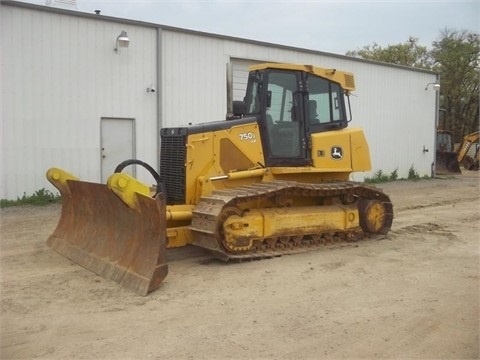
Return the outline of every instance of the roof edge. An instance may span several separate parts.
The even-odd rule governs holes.
[[[237,41],[264,46],[271,46],[282,49],[296,50],[318,55],[323,55],[345,60],[349,60],[368,64],[384,66],[404,70],[426,73],[434,75],[438,75],[438,73],[432,70],[422,69],[401,65],[353,57],[345,55],[311,49],[285,45],[262,41],[212,33],[160,24],[142,21],[89,13],[40,5],[20,1],[8,0],[0,0],[0,4],[9,6],[25,8],[41,11],[61,14],[69,16],[74,16],[98,20],[111,21],[127,24],[150,27],[165,30],[176,31],[184,33],[202,36],[206,36],[221,39]]]

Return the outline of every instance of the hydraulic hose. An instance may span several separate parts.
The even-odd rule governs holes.
[[[116,173],[121,173],[125,167],[129,166],[130,165],[139,165],[145,168],[152,175],[156,182],[156,192],[154,196],[155,197],[158,193],[162,193],[166,194],[166,189],[165,185],[162,181],[160,175],[148,164],[140,160],[136,159],[130,159],[124,161],[117,165],[117,166],[114,171]]]

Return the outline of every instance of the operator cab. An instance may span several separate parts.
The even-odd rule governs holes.
[[[345,128],[348,124],[347,114],[344,95],[348,95],[350,89],[344,89],[339,82],[332,81],[339,77],[334,69],[327,70],[309,66],[273,64],[263,64],[256,69],[252,67],[249,76],[246,90],[244,115],[257,117],[262,135],[262,145],[264,150],[266,166],[299,166],[311,164],[311,145],[310,134]],[[321,71],[330,74],[333,80],[316,74]]]

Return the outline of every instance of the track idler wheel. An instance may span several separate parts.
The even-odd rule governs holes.
[[[359,219],[360,225],[363,231],[367,233],[378,234],[387,234],[391,227],[392,221],[393,216],[387,208],[384,203],[378,200],[361,199],[358,201]]]

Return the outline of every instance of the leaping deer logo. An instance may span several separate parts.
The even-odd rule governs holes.
[[[341,147],[339,146],[335,146],[331,148],[331,157],[336,160],[339,160],[343,158],[343,151]]]

